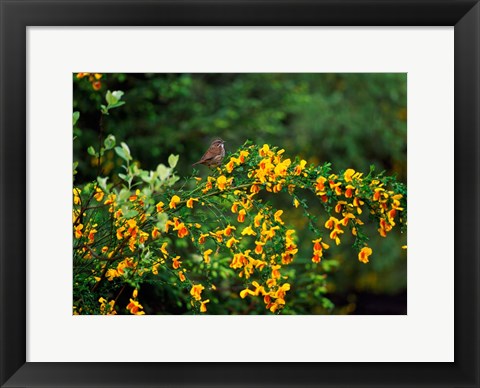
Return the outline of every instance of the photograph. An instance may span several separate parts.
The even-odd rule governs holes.
[[[72,255],[73,259],[72,314],[80,315],[407,315],[407,73],[110,73],[84,72],[72,74],[73,94]]]

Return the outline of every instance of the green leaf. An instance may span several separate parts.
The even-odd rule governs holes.
[[[108,108],[110,109],[114,108],[119,107],[125,104],[125,102],[121,101],[118,102],[110,105],[109,106]]]
[[[97,181],[99,186],[102,190],[106,192],[108,191],[107,188],[106,184],[107,184],[108,177],[103,178],[99,177],[97,177]]]
[[[170,173],[170,169],[165,166],[166,165],[161,164],[159,166],[158,164],[157,171],[158,175],[161,181],[163,181],[167,179]]]
[[[124,148],[118,146],[114,148],[114,149],[118,156],[122,158],[124,160],[128,162],[130,159],[129,154],[126,153]]]
[[[113,104],[119,100],[115,98],[110,90],[108,90],[105,97],[108,104],[109,105]]]
[[[107,115],[108,115],[108,108],[104,105],[102,103],[101,108],[101,113]]]
[[[121,146],[128,158],[128,160],[131,160],[132,159],[131,155],[130,150],[127,144],[123,142],[121,142]]]
[[[76,112],[73,112],[73,126],[76,125],[77,122],[80,116],[80,113],[78,111],[74,111]]]
[[[123,188],[118,194],[117,198],[119,202],[123,202],[127,200],[130,197],[131,193],[129,189]]]
[[[169,165],[172,169],[176,167],[177,164],[179,159],[179,155],[177,155],[171,154],[168,159],[168,161]]]
[[[92,156],[96,156],[96,152],[94,148],[92,147],[94,146],[89,146],[87,150],[88,154]]]
[[[124,92],[122,91],[115,91],[111,93],[114,98],[115,98],[115,102],[119,101],[122,97],[124,94]]]
[[[151,182],[152,178],[148,172],[147,171],[143,171],[140,173],[140,177],[144,182],[149,183]]]
[[[169,186],[173,186],[179,179],[180,181],[180,177],[179,177],[175,175],[172,176],[172,177],[168,179],[167,184]]]
[[[104,145],[106,150],[110,150],[111,149],[115,146],[116,142],[116,140],[114,136],[110,134],[110,135],[106,136],[108,137],[104,140]]]
[[[137,211],[133,209],[130,209],[124,212],[123,213],[125,218],[129,219],[135,217],[137,214],[138,216],[138,211]]]
[[[158,221],[157,226],[160,230],[164,230],[165,228],[166,223],[168,220],[168,216],[167,214],[162,212],[163,213],[158,213],[157,217]]]

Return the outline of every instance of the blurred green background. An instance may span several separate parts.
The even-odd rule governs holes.
[[[248,74],[102,74],[100,91],[94,90],[87,78],[78,79],[74,77],[73,110],[82,113],[74,131],[74,160],[79,162],[74,184],[81,185],[96,178],[95,159],[87,154],[88,145],[98,145],[99,135],[100,106],[107,90],[123,90],[126,104],[103,119],[104,134],[113,133],[118,142],[123,141],[128,144],[135,159],[143,169],[154,169],[160,163],[166,163],[169,154],[179,154],[178,172],[181,177],[192,175],[192,164],[202,156],[213,137],[219,136],[226,141],[226,150],[233,152],[248,139],[258,144],[268,143],[285,149],[287,157],[300,156],[310,163],[321,164],[329,160],[335,172],[348,168],[367,173],[371,165],[405,183],[407,178],[407,75],[403,73],[347,74]],[[406,236],[395,230],[387,239],[379,237],[374,224],[367,230],[374,253],[368,265],[360,264],[348,238],[330,251],[341,264],[329,274],[328,296],[336,305],[334,314],[407,314],[407,253],[399,248],[406,243]],[[300,214],[287,212],[284,219],[296,227],[298,235],[299,256],[311,257],[311,237]],[[308,298],[308,293],[293,289],[288,297],[306,305],[298,308],[300,313],[322,313]],[[117,173],[120,163],[113,151],[105,155],[104,172],[111,174]],[[282,196],[268,199],[282,208]],[[207,175],[209,170],[201,165],[201,175]]]

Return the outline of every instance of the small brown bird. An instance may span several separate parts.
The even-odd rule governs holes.
[[[221,163],[225,155],[225,151],[224,146],[225,141],[219,138],[213,140],[209,148],[199,161],[191,165],[193,166],[199,164],[203,164],[209,167],[218,167]]]

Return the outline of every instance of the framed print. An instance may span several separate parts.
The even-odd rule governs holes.
[[[382,2],[258,1],[210,2],[39,1],[2,1],[1,134],[1,198],[2,386],[326,386],[479,386],[478,375],[478,171],[480,5],[475,1]]]

